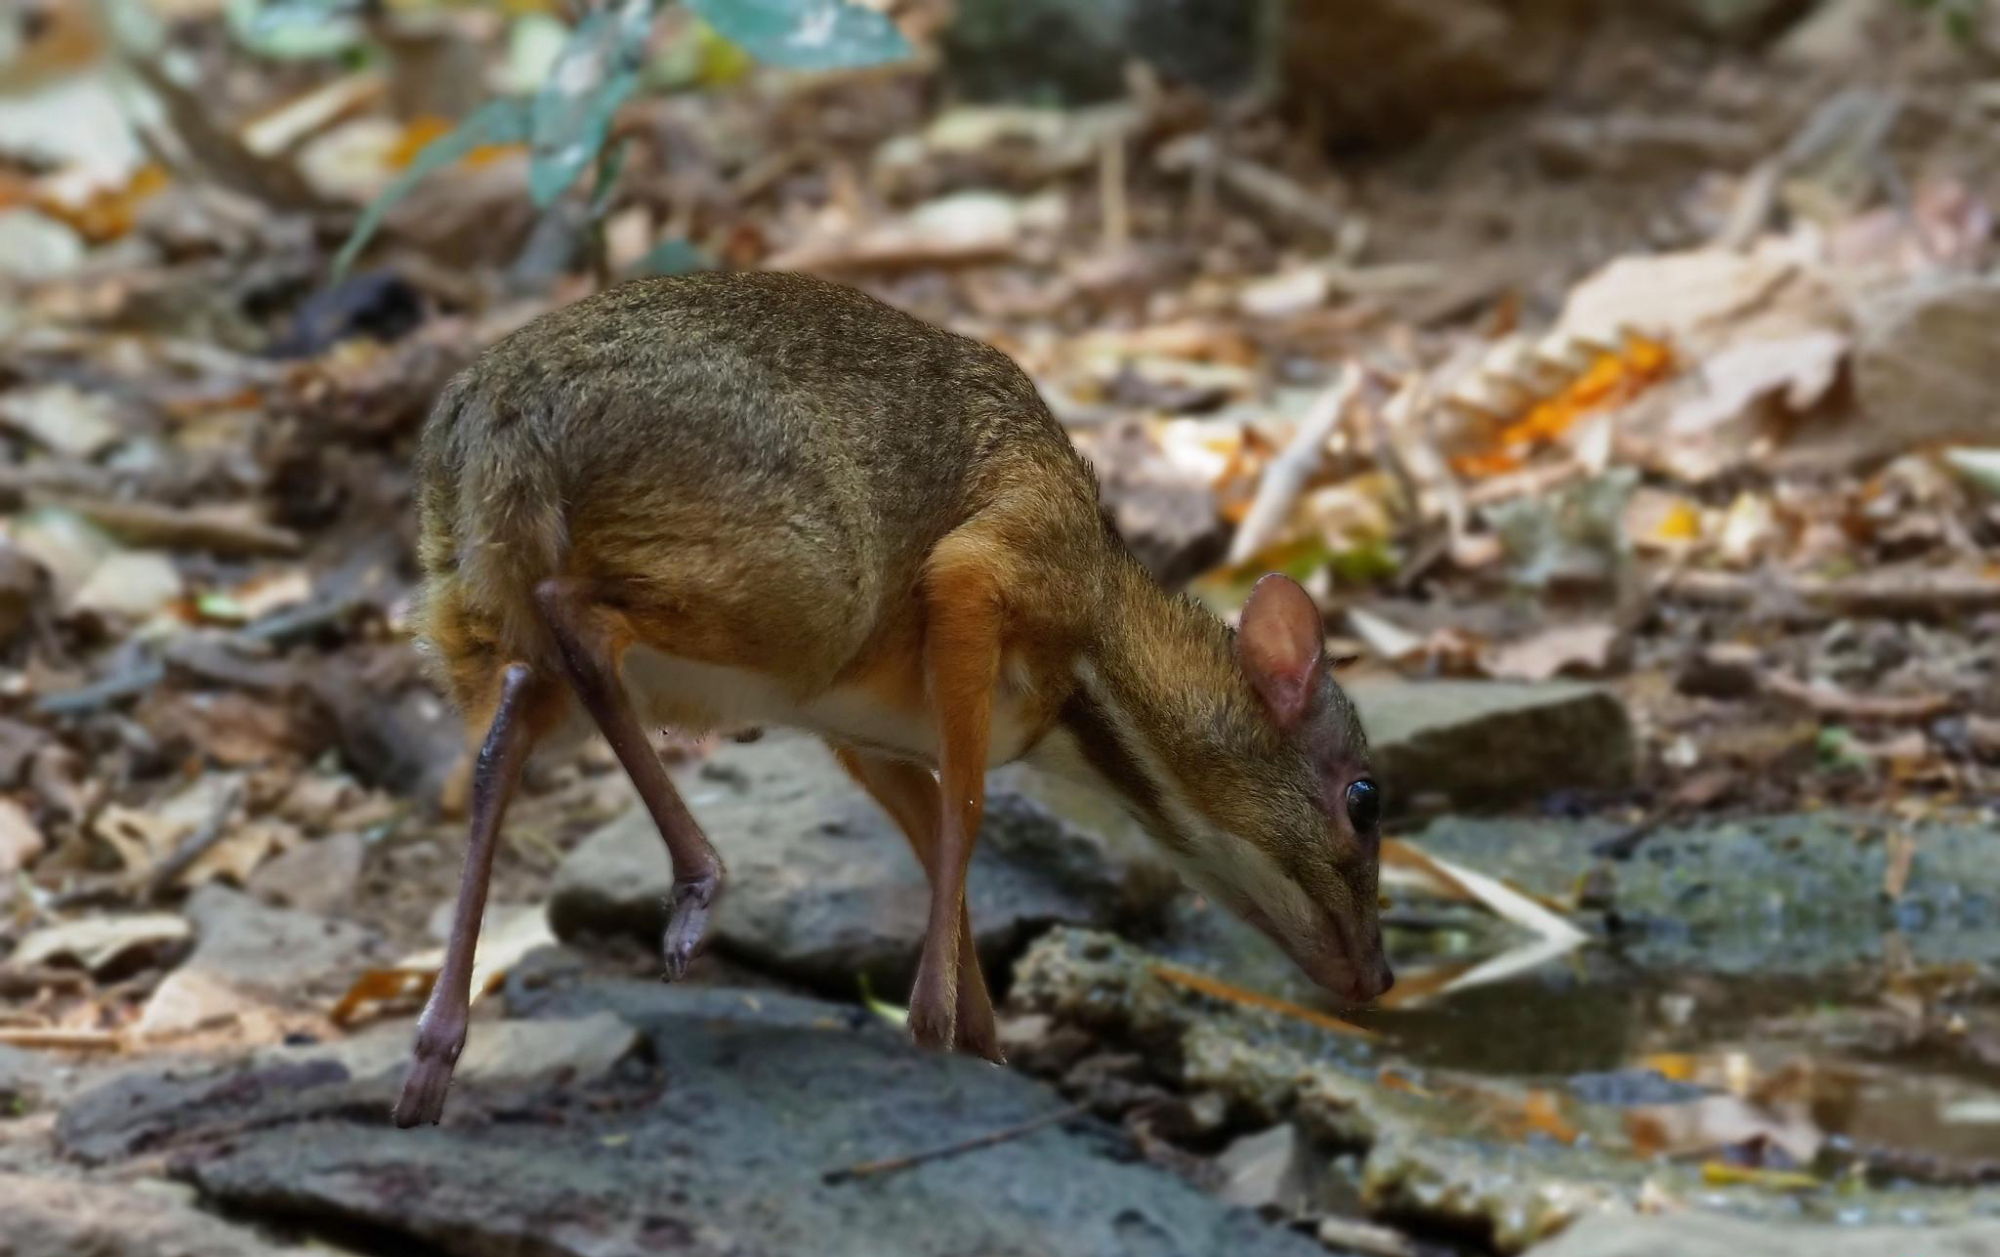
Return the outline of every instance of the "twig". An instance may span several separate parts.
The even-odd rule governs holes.
[[[1790,603],[1819,615],[1933,619],[2000,609],[2000,580],[1975,572],[1923,572],[1914,577],[1887,572],[1844,578],[1791,577],[1771,572],[1751,573],[1684,571],[1665,576],[1658,591],[1667,598],[1700,604],[1747,607],[1767,602],[1780,607]]]
[[[147,901],[156,900],[190,867],[220,842],[229,831],[228,823],[243,795],[243,782],[238,778],[227,785],[209,817],[152,870],[146,880],[142,898]]]
[[[1354,405],[1365,376],[1360,366],[1351,364],[1344,368],[1334,385],[1321,395],[1302,419],[1290,443],[1266,468],[1252,503],[1234,537],[1226,562],[1231,567],[1247,562],[1271,543],[1308,483],[1323,465],[1326,444]]]
[[[0,1028],[0,1045],[28,1049],[71,1050],[120,1050],[123,1045],[122,1037],[117,1032],[53,1028]]]
[[[1191,135],[1166,146],[1158,155],[1159,165],[1170,172],[1186,170],[1195,172],[1198,197],[1204,187],[1219,183],[1244,201],[1290,223],[1317,229],[1337,244],[1347,218],[1328,206],[1326,198],[1305,188],[1282,173],[1248,159],[1229,155],[1224,144],[1215,135]]]
[[[38,715],[70,715],[92,711],[145,691],[165,680],[168,668],[159,659],[146,659],[124,671],[85,686],[44,696],[33,705]],[[229,636],[242,642],[281,643],[304,636],[346,617],[363,602],[358,598],[343,598],[276,613]]]
[[[1341,1035],[1369,1040],[1382,1039],[1379,1033],[1276,997],[1245,989],[1209,976],[1174,966],[1156,963],[1150,967],[1153,975],[1161,980],[1190,989],[1211,997],[1280,1014]]]
[[[1761,687],[1770,694],[1802,705],[1818,715],[1838,719],[1900,723],[1923,723],[1949,712],[1956,704],[1952,696],[1944,694],[1904,696],[1855,694],[1825,686],[1805,683],[1785,675],[1777,674],[1762,678]]]
[[[822,1173],[822,1182],[831,1185],[897,1172],[924,1164],[1003,1143],[1083,1115],[1089,1110],[1085,1103],[1077,1103],[1004,1128],[949,1144],[918,1152],[830,1170]]]
[[[1123,252],[1130,241],[1130,219],[1127,198],[1127,181],[1125,135],[1120,132],[1107,135],[1103,142],[1099,170],[1102,229],[1101,246],[1105,253],[1115,255]]]

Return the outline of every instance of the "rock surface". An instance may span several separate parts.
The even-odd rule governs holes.
[[[252,1071],[171,1113],[175,1138],[163,1141],[160,1109],[133,1102],[141,1083],[79,1101],[63,1119],[70,1136],[87,1124],[99,1151],[170,1150],[203,1195],[236,1212],[345,1224],[465,1257],[505,1251],[564,1257],[622,1257],[666,1251],[695,1254],[802,1253],[880,1257],[998,1254],[1306,1257],[1322,1251],[1305,1238],[1214,1201],[1172,1176],[1117,1160],[1116,1137],[1100,1126],[1052,1124],[1012,1140],[894,1172],[829,1185],[823,1172],[986,1134],[1064,1108],[1061,1097],[1025,1077],[972,1060],[921,1051],[881,1021],[845,1007],[758,992],[625,981],[510,993],[524,1007],[614,1019],[643,1031],[649,1050],[606,1074],[525,1092],[479,1081],[457,1088],[442,1127],[402,1133],[385,1129],[380,1111],[330,1076],[343,1068],[324,1047],[286,1066],[330,1075],[319,1087]],[[493,1025],[474,1025],[468,1057],[492,1040]],[[143,1087],[173,1089],[172,1078],[151,1078]]]
[[[1917,442],[1960,440],[1991,444],[2000,437],[2000,410],[1993,403],[2000,390],[2000,357],[1992,349],[2000,340],[2000,282],[1976,278],[1921,282],[1868,302],[1851,365],[1857,401],[1881,439],[1900,451]]]
[[[231,1123],[309,1122],[329,1115],[386,1117],[400,1086],[413,1035],[411,1026],[397,1022],[336,1043],[273,1048],[226,1066],[204,1069],[140,1067],[76,1098],[60,1114],[55,1135],[64,1154],[91,1165],[164,1146]],[[527,1021],[476,1021],[454,1075],[453,1106],[472,1106],[484,1092],[543,1082],[563,1086],[589,1085],[641,1047],[637,1032],[609,1012],[598,1010],[574,1018]]]
[[[775,734],[753,744],[726,746],[680,781],[688,804],[714,840],[728,869],[728,881],[710,930],[711,946],[735,960],[827,990],[850,994],[863,973],[882,991],[900,990],[914,971],[927,909],[928,885],[901,832],[815,741]],[[983,960],[997,968],[1040,928],[1055,922],[1108,924],[1146,919],[1178,892],[1178,881],[1129,819],[1092,794],[1020,767],[991,774],[983,833],[971,868],[969,910]],[[557,934],[629,932],[651,943],[660,937],[671,874],[661,840],[644,812],[634,811],[587,838],[558,871],[549,909]]]
[[[1634,1207],[1645,1193],[1779,1222],[1797,1218],[1797,1203],[1763,1188],[1706,1184],[1696,1164],[1664,1161],[1634,1143],[1623,1107],[1603,1099],[1551,1091],[1539,1069],[1525,1082],[1427,1067],[1412,1075],[1380,1045],[1324,1028],[1298,1016],[1211,999],[1162,973],[1151,955],[1111,935],[1059,928],[1036,942],[1017,967],[1009,1012],[1043,1015],[1059,1032],[1074,1026],[1115,1051],[1128,1044],[1169,1092],[1219,1094],[1243,1120],[1274,1123],[1291,1119],[1310,1145],[1354,1154],[1349,1169],[1330,1167],[1319,1189],[1332,1198],[1353,1200],[1384,1219],[1422,1219],[1434,1226],[1488,1235],[1499,1252],[1518,1252],[1597,1212]],[[1885,1224],[1916,1216],[1942,1221],[1994,1215],[1995,1207],[1974,1194],[1903,1186],[1849,1190],[1842,1185],[1838,1208],[1843,1219]],[[1572,1142],[1534,1136],[1550,1129],[1564,1131]],[[1647,1102],[1677,1103],[1682,1097],[1648,1096]],[[1689,1253],[1735,1250],[1686,1247]]]
[[[298,1007],[305,992],[342,986],[356,976],[377,937],[373,931],[353,923],[268,905],[219,883],[207,883],[190,896],[183,910],[195,927],[196,941],[192,953],[157,986],[135,1029],[145,1036],[181,1034],[227,1017],[257,1028],[254,1033],[276,1035],[267,1010]]]
[[[1690,1213],[1653,1216],[1610,1215],[1582,1220],[1554,1241],[1533,1250],[1534,1257],[1683,1257],[1687,1254],[1732,1253],[1771,1257],[1989,1257],[2000,1252],[2000,1222],[1951,1227],[1875,1227],[1852,1229],[1833,1226],[1773,1226],[1704,1214]]]
[[[1631,720],[1619,700],[1598,686],[1567,682],[1405,681],[1357,680],[1346,687],[1368,734],[1377,775],[1383,781],[1393,808],[1423,794],[1443,795],[1454,807],[1492,807],[1536,802],[1555,790],[1614,791],[1631,786],[1637,769]]]
[[[197,1210],[181,1199],[186,1190],[151,1181],[127,1187],[0,1173],[0,1257],[236,1257],[304,1257],[308,1250],[267,1241],[254,1233]]]

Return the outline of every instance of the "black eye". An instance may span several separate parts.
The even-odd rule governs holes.
[[[1345,796],[1349,820],[1358,833],[1366,834],[1374,832],[1379,825],[1382,807],[1381,791],[1372,780],[1362,779],[1351,783],[1346,789]]]

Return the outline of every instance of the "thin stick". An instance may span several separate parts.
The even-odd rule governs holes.
[[[0,1045],[32,1049],[69,1050],[119,1050],[123,1045],[122,1037],[115,1032],[53,1028],[0,1028]]]
[[[1383,1036],[1379,1033],[1283,999],[1242,988],[1209,976],[1166,964],[1155,964],[1150,967],[1153,974],[1164,981],[1240,1005],[1262,1009],[1304,1022],[1337,1034],[1369,1040],[1380,1040]]]
[[[1353,406],[1363,384],[1364,373],[1357,365],[1349,364],[1332,387],[1320,396],[1302,419],[1288,446],[1267,466],[1252,503],[1234,537],[1226,562],[1232,567],[1248,561],[1267,547],[1280,531],[1282,523],[1324,461],[1326,444]]]
[[[897,1172],[931,1162],[1003,1143],[1085,1114],[1089,1107],[1083,1103],[1077,1103],[995,1131],[927,1150],[826,1171],[821,1180],[830,1185]]]
[[[1125,137],[1121,131],[1105,136],[1099,169],[1102,228],[1101,248],[1110,255],[1122,253],[1128,247],[1130,236],[1130,220],[1127,196],[1127,181]]]
[[[146,880],[143,898],[148,901],[158,899],[180,875],[220,842],[229,831],[228,823],[243,795],[243,784],[240,779],[230,783],[201,827],[192,833],[152,870]]]

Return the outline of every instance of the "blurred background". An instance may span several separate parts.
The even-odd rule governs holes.
[[[2000,15],[1981,0],[498,0],[6,0],[0,7],[0,1253],[1272,1253],[1643,1255],[2000,1253],[2000,706],[1993,641],[2000,636]],[[1396,990],[1365,1014],[1330,1006],[1271,947],[1181,885],[1121,816],[1018,768],[995,773],[969,909],[1002,1013],[1009,1069],[916,1053],[898,1029],[927,895],[900,836],[812,741],[661,735],[660,746],[732,873],[709,953],[682,987],[655,981],[666,859],[606,748],[536,765],[508,820],[475,976],[475,1024],[443,1127],[394,1133],[386,1113],[439,951],[464,843],[465,733],[427,681],[405,621],[416,576],[409,454],[437,389],[487,344],[542,312],[625,279],[714,268],[814,271],[1007,351],[1094,462],[1117,527],[1159,579],[1231,616],[1263,571],[1292,573],[1319,599],[1392,803],[1383,882]]]

